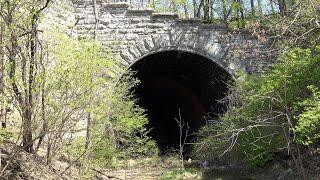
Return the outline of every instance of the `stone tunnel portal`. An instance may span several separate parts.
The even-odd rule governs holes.
[[[178,51],[164,51],[146,56],[131,66],[131,70],[136,72],[135,76],[142,82],[133,90],[138,100],[138,104],[146,110],[149,121],[148,126],[151,130],[149,135],[156,141],[162,154],[173,148],[178,150],[179,146],[179,127],[176,119],[182,118],[189,127],[189,134],[193,134],[202,126],[207,123],[204,117],[209,114],[211,117],[215,117],[225,109],[225,105],[216,102],[225,96],[228,91],[228,83],[231,78],[230,74],[221,67],[211,60],[200,55],[188,52]],[[190,136],[187,141],[191,142],[195,136]]]

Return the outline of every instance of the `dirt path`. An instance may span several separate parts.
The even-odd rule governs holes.
[[[175,157],[171,157],[162,157],[153,159],[151,158],[135,160],[129,160],[125,163],[117,162],[123,166],[115,168],[104,169],[96,173],[99,174],[96,178],[103,180],[107,179],[138,180],[147,180],[168,179],[199,179],[200,175],[199,172],[189,172],[188,168],[181,173],[180,165],[180,161]]]
[[[122,169],[107,169],[103,171],[103,175],[102,173],[98,173],[101,174],[97,177],[100,179],[110,179],[137,180],[155,180],[159,179],[161,175],[165,172],[165,169],[156,167],[154,168],[142,168]]]

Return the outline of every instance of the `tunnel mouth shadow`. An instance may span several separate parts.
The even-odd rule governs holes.
[[[215,117],[225,112],[226,105],[218,101],[225,97],[228,92],[228,85],[232,78],[230,74],[220,66],[213,61],[203,56],[193,53],[181,51],[163,51],[146,56],[135,63],[129,69],[135,72],[134,77],[138,78],[140,82],[132,91],[136,98],[139,106],[145,109],[149,122],[146,127],[150,130],[149,136],[156,142],[162,155],[169,151],[171,152],[180,148],[180,139],[184,139],[187,129],[188,131],[188,136],[185,143],[192,143],[196,138],[196,134],[200,128],[207,123],[205,116]],[[180,121],[184,123],[183,128],[179,127],[178,122]],[[183,134],[180,138],[180,128]],[[191,149],[186,148],[186,154]]]

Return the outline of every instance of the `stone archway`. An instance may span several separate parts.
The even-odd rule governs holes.
[[[145,56],[131,65],[130,69],[136,72],[136,77],[142,82],[134,90],[136,97],[139,99],[138,104],[147,110],[147,114],[150,120],[148,126],[151,130],[150,135],[157,143],[161,151],[164,152],[168,149],[172,148],[177,149],[179,145],[179,128],[175,119],[180,117],[186,121],[190,128],[190,134],[195,132],[206,123],[203,117],[209,113],[214,116],[223,112],[226,106],[216,101],[223,98],[228,91],[228,83],[232,78],[231,74],[219,65],[210,59],[195,53],[175,50],[168,50],[154,53]],[[192,136],[189,140],[191,142]]]

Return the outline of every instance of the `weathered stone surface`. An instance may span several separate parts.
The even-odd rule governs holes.
[[[154,12],[154,10],[152,9],[128,9],[127,13],[125,14],[128,16],[149,16],[153,14]]]
[[[156,13],[151,9],[134,9],[127,3],[108,3],[108,1],[97,1],[99,14],[98,39],[114,53],[118,55],[122,60],[122,64],[129,66],[149,54],[163,51],[176,50],[191,52],[207,57],[232,74],[237,70],[241,69],[249,73],[256,73],[262,71],[271,64],[271,57],[267,50],[268,42],[260,43],[257,38],[246,32],[237,31],[233,32],[222,25],[210,25],[204,24],[198,19],[179,19],[177,14],[171,13]],[[55,26],[59,28],[64,28],[68,29],[70,35],[76,38],[92,38],[96,21],[93,10],[93,3],[89,0],[67,2],[63,1],[57,1],[55,7],[48,10],[47,15],[44,20],[43,28]]]
[[[151,17],[154,19],[162,19],[166,18],[170,19],[173,18],[174,19],[178,18],[178,15],[175,13],[153,13]]]

